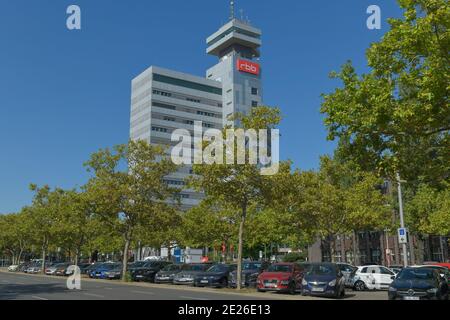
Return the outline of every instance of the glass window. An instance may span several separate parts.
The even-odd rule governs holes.
[[[258,88],[256,88],[252,87],[251,90],[252,95],[258,95]]]
[[[220,88],[215,87],[202,84],[185,80],[170,77],[158,74],[153,74],[153,80],[159,82],[191,89],[219,95],[222,95],[222,89]]]
[[[395,274],[386,268],[382,267],[380,269],[381,274],[392,275],[393,275]]]

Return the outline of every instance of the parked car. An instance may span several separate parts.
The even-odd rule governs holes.
[[[10,265],[7,270],[10,272],[17,272],[19,268],[19,265]]]
[[[450,263],[446,262],[448,263],[437,263],[433,265],[435,265],[445,267],[449,269],[450,271]]]
[[[351,277],[353,272],[357,270],[357,267],[346,263],[336,263],[339,269],[342,273],[344,277],[344,281],[346,286],[348,286],[350,277]]]
[[[118,268],[122,265],[119,263],[103,263],[91,271],[89,275],[92,278],[103,279],[107,279],[108,277],[107,271],[108,272]]]
[[[242,267],[242,274],[241,285],[245,287],[256,287],[257,281],[258,276],[270,265],[268,262],[243,262]],[[237,287],[237,269],[230,273],[230,286],[234,288]]]
[[[204,272],[210,268],[213,264],[209,263],[192,263],[194,264],[189,264],[185,266],[181,272],[175,275],[173,280],[173,284],[180,285],[193,285],[194,283],[194,279],[197,274]]]
[[[133,281],[145,281],[154,282],[156,273],[157,273],[166,266],[172,264],[171,262],[163,261],[158,261],[152,260],[154,261],[147,261],[140,267],[134,268],[130,273]]]
[[[158,272],[156,273],[155,278],[155,283],[172,283],[175,276],[184,270],[187,266],[186,264],[171,264],[173,265],[168,265],[166,266]]]
[[[59,264],[55,264],[46,268],[45,273],[47,275],[51,275],[56,276],[56,275],[60,276],[64,276],[66,268],[71,264],[69,263],[57,263]]]
[[[122,264],[115,264],[117,265],[113,268],[105,272],[106,279],[112,280],[117,279],[121,279],[122,277]]]
[[[409,267],[404,269],[395,277],[395,279],[391,284],[388,291],[388,298],[391,300],[422,300],[426,299],[441,300],[448,300],[449,293],[448,292],[448,284],[445,278],[440,275],[437,269],[427,267]]]
[[[415,266],[413,267],[422,268],[428,268],[436,270],[440,275],[442,277],[446,280],[448,285],[450,286],[450,271],[447,267],[436,265],[423,265],[419,266]]]
[[[393,280],[393,278],[396,274],[391,270],[383,266],[377,265],[370,266],[362,266],[358,267],[350,277],[347,284],[355,290],[357,291],[372,290],[377,290],[388,289]]]
[[[339,265],[332,263],[313,263],[306,270],[302,282],[302,295],[321,296],[325,296],[337,298],[341,298],[345,297],[345,278],[343,273],[341,270]]]
[[[204,272],[197,274],[194,278],[194,286],[199,287],[219,287],[223,288],[228,287],[229,282],[230,278],[230,273],[237,269],[237,265],[231,264],[217,264],[212,266]]]
[[[82,268],[81,269],[81,273],[84,274],[90,275],[90,274],[94,269],[98,267],[102,264],[104,264],[101,262],[97,262],[93,263],[86,267]]]
[[[304,271],[299,264],[295,263],[275,263],[268,267],[266,271],[262,272],[259,276],[257,280],[257,291],[262,292],[268,291],[287,292],[293,294],[301,290],[302,280]]]
[[[80,269],[80,273],[83,274],[83,270],[84,270],[90,266],[92,265],[89,263],[80,263],[77,265]],[[74,273],[73,271],[69,271],[67,266],[67,268],[65,270],[64,274],[65,276],[69,276],[73,274]]]
[[[32,265],[34,266],[31,266],[26,269],[26,273],[31,274],[36,274],[41,273],[42,269],[42,267],[37,265]]]

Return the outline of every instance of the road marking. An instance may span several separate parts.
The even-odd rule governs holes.
[[[193,300],[198,300],[207,301],[210,300],[205,298],[201,298],[186,296],[180,296],[180,298],[184,299]]]
[[[42,297],[36,296],[31,296],[31,298],[38,300],[50,300]]]
[[[6,280],[2,280],[3,283],[10,283],[10,282]]]
[[[103,289],[108,290],[113,290],[113,288],[106,287]]]
[[[96,294],[88,293],[83,293],[84,295],[89,296],[100,298],[105,298],[105,296]]]
[[[155,294],[154,292],[150,292],[140,291],[133,290],[130,292],[135,293],[142,294],[151,295],[155,295]]]

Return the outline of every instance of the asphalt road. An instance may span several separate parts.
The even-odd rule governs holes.
[[[40,275],[29,275],[22,273],[11,273],[0,271],[0,300],[185,300],[187,301],[198,300],[276,300],[280,299],[287,300],[302,300],[319,299],[297,295],[293,296],[289,295],[272,293],[247,293],[243,294],[230,292],[229,290],[211,289],[184,287],[180,287],[169,285],[158,285],[143,283],[137,283],[123,284],[118,281],[82,279],[81,290],[68,290],[66,286],[66,278],[58,277],[51,277]],[[387,292],[353,292],[349,289],[345,299],[354,300],[387,300]]]

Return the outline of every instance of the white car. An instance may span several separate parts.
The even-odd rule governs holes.
[[[7,270],[10,272],[17,272],[19,266],[17,265],[12,265],[10,266],[9,266]]]
[[[370,266],[362,266],[358,267],[349,279],[347,284],[355,290],[357,291],[372,290],[387,290],[394,279],[396,275],[395,272],[383,266],[377,265]]]

